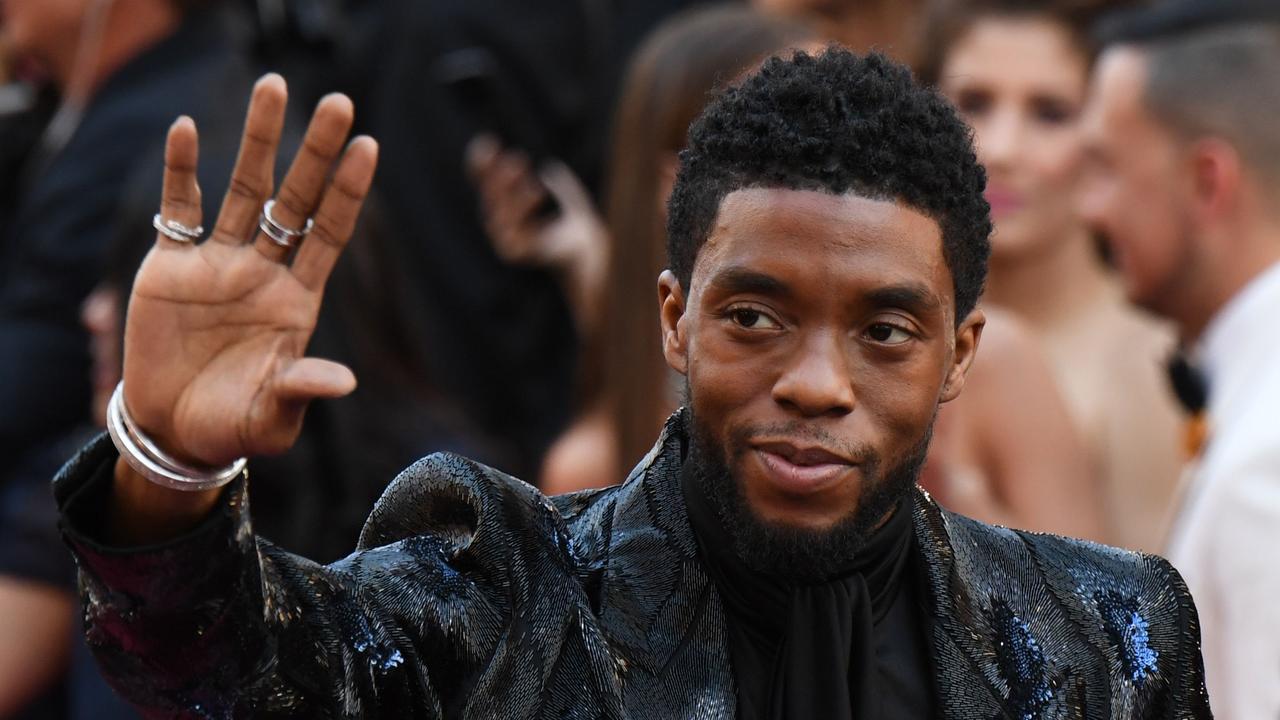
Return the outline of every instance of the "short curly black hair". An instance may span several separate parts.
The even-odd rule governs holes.
[[[861,55],[833,46],[815,56],[800,51],[788,59],[770,58],[758,72],[714,98],[692,126],[668,205],[668,266],[687,292],[697,254],[708,237],[723,199],[734,190],[755,187],[813,190],[901,201],[940,223],[944,258],[953,276],[957,324],[975,307],[986,277],[991,219],[984,196],[985,174],[975,155],[971,132],[947,101],[934,91],[916,83],[904,67],[879,54]]]

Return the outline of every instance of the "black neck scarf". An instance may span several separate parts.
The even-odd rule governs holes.
[[[881,695],[875,691],[876,667],[873,630],[893,606],[902,585],[913,541],[913,527],[906,502],[900,504],[886,523],[877,529],[857,556],[825,583],[795,584],[754,571],[740,559],[712,504],[703,497],[687,461],[681,476],[689,517],[707,570],[719,592],[726,612],[728,641],[738,690],[739,717],[743,720],[779,720],[785,718],[821,718],[835,720],[873,720],[881,716]]]

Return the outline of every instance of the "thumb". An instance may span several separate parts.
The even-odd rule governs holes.
[[[587,210],[594,213],[594,206],[589,193],[578,178],[570,168],[562,162],[553,160],[543,164],[539,170],[538,175],[542,182],[563,208],[575,210]]]
[[[323,398],[337,398],[349,394],[355,389],[357,382],[354,373],[344,365],[333,361],[316,358],[300,358],[289,363],[277,373],[274,384],[277,395],[282,399],[300,401]]]

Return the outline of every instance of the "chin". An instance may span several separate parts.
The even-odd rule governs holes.
[[[791,501],[784,499],[770,500],[758,497],[748,491],[746,499],[746,505],[751,517],[760,524],[782,530],[798,532],[825,533],[857,513],[857,501],[822,500],[810,498]]]

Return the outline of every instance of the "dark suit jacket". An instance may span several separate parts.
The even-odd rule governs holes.
[[[279,550],[251,532],[245,483],[233,484],[219,510],[191,534],[162,546],[128,551],[105,547],[94,541],[115,451],[100,437],[67,466],[55,483],[67,535],[81,565],[89,641],[119,691],[161,717],[732,718],[737,704],[720,599],[699,560],[678,481],[686,437],[682,414],[672,417],[651,454],[620,487],[548,499],[523,482],[457,456],[433,455],[403,471],[371,514],[355,554],[324,567]],[[946,718],[1208,718],[1195,608],[1178,574],[1163,559],[1072,540],[991,527],[943,510],[917,490],[913,518],[927,578],[937,703]]]

